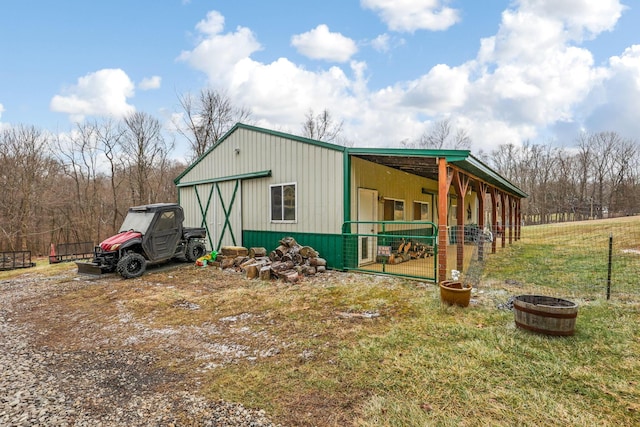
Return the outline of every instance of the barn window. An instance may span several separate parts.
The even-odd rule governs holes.
[[[404,201],[402,200],[389,199],[385,198],[384,203],[384,221],[400,221],[404,220]]]
[[[430,218],[429,203],[425,202],[414,202],[414,215],[413,219],[416,220],[422,221],[426,221],[430,220]]]
[[[294,183],[271,185],[270,188],[271,222],[295,222],[297,218],[296,189],[296,184]]]

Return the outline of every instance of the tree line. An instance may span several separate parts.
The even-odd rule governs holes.
[[[522,206],[524,224],[534,224],[607,218],[640,214],[640,153],[637,141],[624,138],[613,130],[594,133],[581,133],[570,148],[558,147],[551,144],[534,144],[526,142],[520,146],[505,143],[492,152],[488,159],[493,168],[528,194]]]
[[[116,231],[130,206],[177,200],[177,191],[173,181],[188,165],[170,158],[175,141],[166,135],[159,120],[145,112],[135,112],[121,119],[105,118],[78,123],[66,134],[52,134],[30,125],[17,125],[0,130],[0,228],[0,251],[30,250],[38,255],[48,254],[50,243],[73,242],[97,242]],[[559,148],[552,145],[525,143],[520,146],[506,143],[490,153],[477,153],[482,160],[530,195],[523,203],[523,217],[529,224],[635,214],[640,212],[640,158],[637,142],[623,138],[613,131],[579,135],[573,148]],[[249,109],[234,107],[226,94],[204,88],[199,94],[179,97],[182,111],[174,125],[177,132],[189,143],[189,162],[204,154],[238,121],[252,123]],[[436,123],[415,142],[400,143],[414,148],[468,148],[472,141],[465,130],[456,129],[449,120]],[[327,109],[317,114],[309,110],[299,132],[304,137],[347,145],[353,144],[342,138],[343,122],[337,122]]]

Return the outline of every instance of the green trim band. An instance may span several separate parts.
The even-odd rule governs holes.
[[[243,180],[260,178],[269,177],[271,176],[271,170],[262,171],[237,175],[222,177],[209,179],[176,184],[177,187],[186,187],[204,184],[207,184],[223,182],[237,180]]]

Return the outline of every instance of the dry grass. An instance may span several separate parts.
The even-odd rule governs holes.
[[[520,287],[503,283],[513,270],[499,272],[497,278],[485,277],[473,297],[474,303],[466,309],[441,306],[435,285],[377,276],[331,272],[292,286],[277,282],[246,281],[241,275],[190,266],[152,272],[139,279],[124,281],[113,276],[93,281],[78,280],[69,267],[54,266],[52,275],[60,276],[56,290],[19,318],[38,331],[38,345],[68,351],[87,349],[102,351],[124,348],[155,354],[159,367],[172,371],[175,384],[200,391],[203,395],[239,402],[246,406],[264,408],[274,420],[289,426],[307,426],[542,425],[638,425],[640,421],[640,332],[639,319],[640,297],[608,302],[601,298],[581,298],[576,334],[566,338],[547,337],[515,329],[512,312],[496,309],[496,302],[521,291]],[[518,252],[504,252],[491,256],[505,264],[518,263]],[[1,273],[0,280],[16,279],[25,274],[48,274],[45,268],[8,277]]]

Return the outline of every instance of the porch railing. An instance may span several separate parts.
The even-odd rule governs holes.
[[[345,270],[353,270],[372,273],[407,277],[435,281],[437,276],[437,259],[438,249],[437,244],[438,232],[437,227],[434,223],[425,221],[350,221],[344,223],[342,229],[344,253],[343,257]]]

